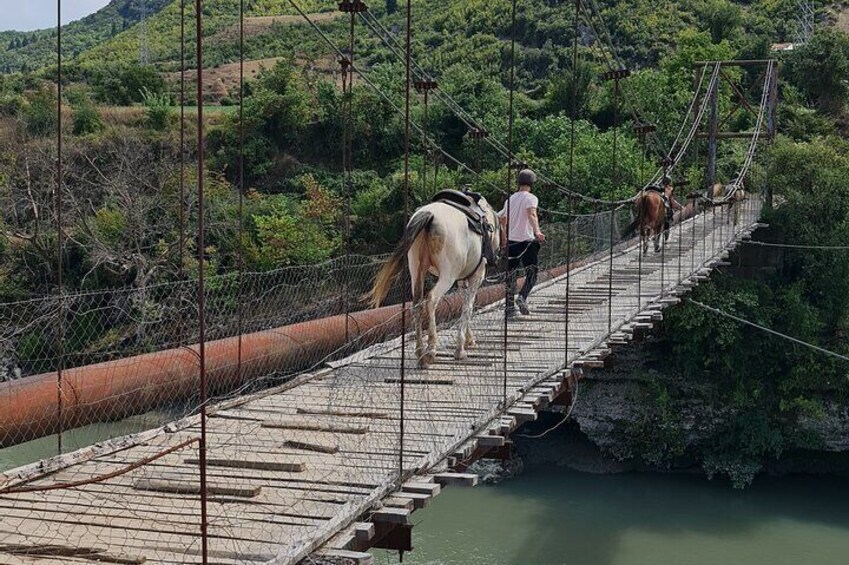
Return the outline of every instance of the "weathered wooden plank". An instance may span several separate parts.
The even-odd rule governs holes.
[[[371,515],[372,522],[381,522],[399,525],[404,525],[409,524],[410,511],[404,508],[384,507],[374,511]]]
[[[469,487],[477,486],[480,477],[476,474],[462,473],[452,473],[448,472],[435,475],[435,481],[441,485]]]
[[[368,522],[362,522],[354,524],[354,530],[356,539],[360,541],[367,542],[371,540],[375,534],[375,524]]]
[[[207,467],[216,467],[270,471],[293,473],[302,473],[306,468],[305,462],[289,461],[276,461],[264,459],[236,457],[232,458],[210,457],[206,460]],[[200,460],[191,458],[184,461],[190,465],[199,465]]]
[[[262,428],[295,430],[325,432],[360,435],[366,434],[369,430],[369,426],[357,426],[327,422],[322,422],[308,421],[293,419],[277,419],[275,420],[267,420],[262,422]]]
[[[197,495],[201,494],[201,487],[199,482],[179,481],[160,479],[143,479],[135,482],[133,487],[137,490],[142,490],[180,494]],[[262,489],[258,486],[245,486],[241,487],[217,484],[207,484],[207,492],[212,495],[232,496],[243,498],[253,498],[259,495]]]
[[[314,441],[287,440],[283,442],[284,446],[299,450],[311,451],[320,453],[331,454],[335,454],[339,452],[339,445],[317,443]]]

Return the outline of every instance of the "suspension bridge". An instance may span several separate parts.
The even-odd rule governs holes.
[[[756,196],[743,204],[738,226],[726,224],[722,214],[704,213],[675,227],[664,252],[643,258],[635,241],[614,246],[614,250],[539,286],[532,296],[533,314],[510,324],[503,335],[503,301],[481,309],[471,322],[479,344],[466,361],[456,361],[449,355],[455,338],[452,326],[441,329],[438,361],[428,370],[419,370],[408,339],[403,377],[401,338],[375,345],[272,389],[210,407],[205,418],[207,483],[200,482],[198,443],[202,421],[198,415],[134,436],[114,440],[0,476],[0,563],[201,563],[201,492],[206,490],[209,563],[295,563],[308,558],[335,557],[369,563],[368,547],[412,550],[410,514],[428,504],[444,485],[475,485],[476,477],[465,472],[477,458],[502,458],[512,432],[543,409],[570,405],[584,370],[601,367],[612,350],[646,331],[663,318],[663,308],[674,304],[727,258],[736,245],[755,230],[763,201]]]
[[[176,283],[145,289],[144,300],[160,304],[159,313],[138,319],[127,313],[138,298],[137,291],[69,294],[2,306],[1,344],[21,348],[20,329],[45,331],[71,317],[103,312],[144,334],[145,348],[118,347],[75,357],[60,350],[50,372],[22,376],[0,385],[0,445],[12,446],[41,438],[59,438],[59,455],[0,473],[0,564],[107,563],[292,563],[327,560],[369,563],[371,547],[412,550],[411,513],[425,506],[444,486],[477,484],[469,465],[480,459],[506,457],[512,432],[544,410],[570,411],[585,371],[602,367],[615,349],[637,339],[663,319],[663,309],[674,305],[727,260],[734,248],[753,234],[769,197],[768,178],[757,170],[758,151],[775,135],[776,67],[772,61],[698,63],[694,95],[677,135],[651,185],[697,155],[698,138],[708,138],[707,179],[716,178],[716,142],[736,135],[719,131],[718,93],[727,65],[763,66],[759,100],[749,106],[754,128],[737,135],[750,141],[727,193],[721,197],[693,195],[658,253],[642,254],[639,239],[622,238],[634,198],[610,202],[590,197],[540,171],[540,179],[570,202],[570,212],[541,211],[549,217],[543,279],[531,296],[532,315],[507,321],[501,284],[484,287],[471,325],[478,344],[462,362],[451,357],[458,306],[452,296],[441,306],[438,357],[430,368],[420,370],[409,334],[409,310],[401,287],[395,295],[400,304],[374,311],[354,311],[350,299],[365,288],[381,258],[352,257],[319,266]],[[359,17],[406,62],[407,94],[405,113],[409,137],[416,134],[458,168],[475,171],[439,147],[424,128],[409,120],[410,92],[414,83],[444,102],[469,128],[470,135],[505,158],[511,171],[520,164],[510,141],[503,146],[410,58],[408,10],[407,45],[400,45],[359,2],[342,2],[352,21]],[[120,438],[107,431],[99,441],[75,451],[63,447],[82,425],[103,432],[108,423],[142,415],[157,423]],[[353,44],[344,56],[347,89],[354,74],[376,89],[353,61]],[[617,107],[620,80],[628,78],[620,65],[603,77],[616,82]],[[198,8],[198,61],[202,62],[202,11]],[[348,173],[353,168],[349,142],[344,161]],[[198,65],[198,91],[202,101],[202,64]],[[575,203],[585,203],[593,211],[579,214]],[[279,312],[300,305],[289,317]],[[611,161],[617,170],[615,141]],[[198,201],[203,205],[202,174]]]

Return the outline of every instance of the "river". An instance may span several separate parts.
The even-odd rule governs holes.
[[[808,477],[758,478],[748,490],[735,491],[726,483],[692,475],[633,474],[597,475],[539,466],[496,486],[483,486],[472,489],[450,487],[427,508],[413,514],[415,551],[404,556],[405,565],[719,565],[843,565],[849,562],[849,481],[833,478]],[[376,564],[397,563],[397,553],[376,551]]]
[[[709,481],[702,476],[637,473],[606,475],[581,473],[547,465],[527,468],[521,475],[495,486],[482,486],[472,489],[452,487],[436,498],[430,507],[413,515],[415,551],[405,556],[404,562],[413,565],[795,565],[843,565],[849,561],[849,480],[824,477],[796,476],[777,478],[760,476],[748,490],[735,491],[724,481]],[[122,433],[131,433],[155,426],[165,415],[149,414],[118,423],[91,426],[65,434],[65,448],[71,449]],[[0,471],[56,454],[56,438],[50,437],[0,451]],[[397,563],[397,554],[375,550],[377,564]]]
[[[133,417],[117,422],[95,424],[64,432],[62,438],[62,449],[65,454],[96,443],[125,435],[137,433],[154,428],[174,419],[178,413],[176,409],[173,413],[153,412]],[[58,443],[57,436],[53,435],[0,450],[0,473],[9,470],[57,455],[58,451]]]

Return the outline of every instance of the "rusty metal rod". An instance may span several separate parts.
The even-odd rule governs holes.
[[[63,238],[62,189],[63,159],[62,99],[63,95],[62,38],[61,10],[62,0],[57,0],[57,142],[55,206],[57,237],[57,290],[58,296],[57,319],[57,406],[59,429],[57,436],[57,450],[61,456],[63,449],[63,390],[64,348],[64,335],[65,317],[63,279]]]
[[[204,112],[203,85],[203,0],[196,0],[196,40],[197,86],[198,109],[197,120],[198,183],[197,187],[198,207],[198,228],[197,232],[199,269],[198,284],[199,359],[200,417],[201,435],[199,445],[202,563],[207,565],[209,540],[208,532],[207,483],[207,468],[206,464],[207,452],[207,406],[208,398],[206,364],[205,276],[205,183]]]
[[[59,483],[51,485],[14,486],[6,489],[0,489],[0,496],[39,492],[44,492],[56,490],[66,490],[101,483],[122,476],[160,459],[170,454],[183,449],[201,440],[198,438],[192,438],[168,449],[133,463],[118,470],[106,474],[91,478],[68,483]]]

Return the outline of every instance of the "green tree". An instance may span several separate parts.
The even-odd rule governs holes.
[[[152,129],[161,131],[166,129],[169,123],[172,113],[172,109],[169,95],[162,93],[155,93],[144,87],[142,90],[142,100],[144,105],[145,121],[146,125]]]
[[[245,175],[248,183],[252,183],[270,173],[276,161],[282,154],[293,151],[302,140],[302,134],[311,118],[310,98],[295,73],[292,61],[279,61],[272,69],[263,71],[251,88],[244,102],[244,119],[245,145],[243,153]],[[235,178],[239,154],[239,122],[237,114],[228,118],[224,127],[210,130],[208,141],[215,164],[219,169],[227,172],[230,178]]]
[[[104,126],[103,121],[99,112],[95,106],[86,100],[81,102],[73,109],[72,122],[72,126],[73,134],[79,136],[92,134],[101,131]]]
[[[57,98],[56,91],[50,87],[43,87],[33,95],[28,104],[24,107],[23,112],[24,122],[29,133],[36,136],[46,136],[56,131],[57,123]]]
[[[561,75],[551,81],[546,97],[546,110],[553,113],[564,112],[571,116],[574,107],[577,112],[576,117],[583,114],[590,100],[592,83],[595,73],[592,65],[587,63],[579,63],[577,71],[574,75],[571,68],[564,70]]]
[[[702,17],[706,24],[714,43],[719,43],[724,40],[730,39],[742,23],[742,13],[740,7],[736,5],[728,0],[711,0],[702,10]]]
[[[144,102],[144,91],[157,95],[164,93],[166,89],[165,79],[153,68],[135,63],[125,67],[113,68],[106,68],[97,72],[91,81],[95,98],[102,103],[124,106]]]
[[[397,0],[386,0],[385,4],[386,8],[386,13],[392,15],[390,14],[394,14],[397,10]]]
[[[845,108],[849,91],[847,84],[847,76],[849,76],[849,34],[833,29],[823,29],[815,34],[811,41],[795,51],[789,60],[788,76],[793,84],[812,102],[822,111],[833,114],[838,114]]]

